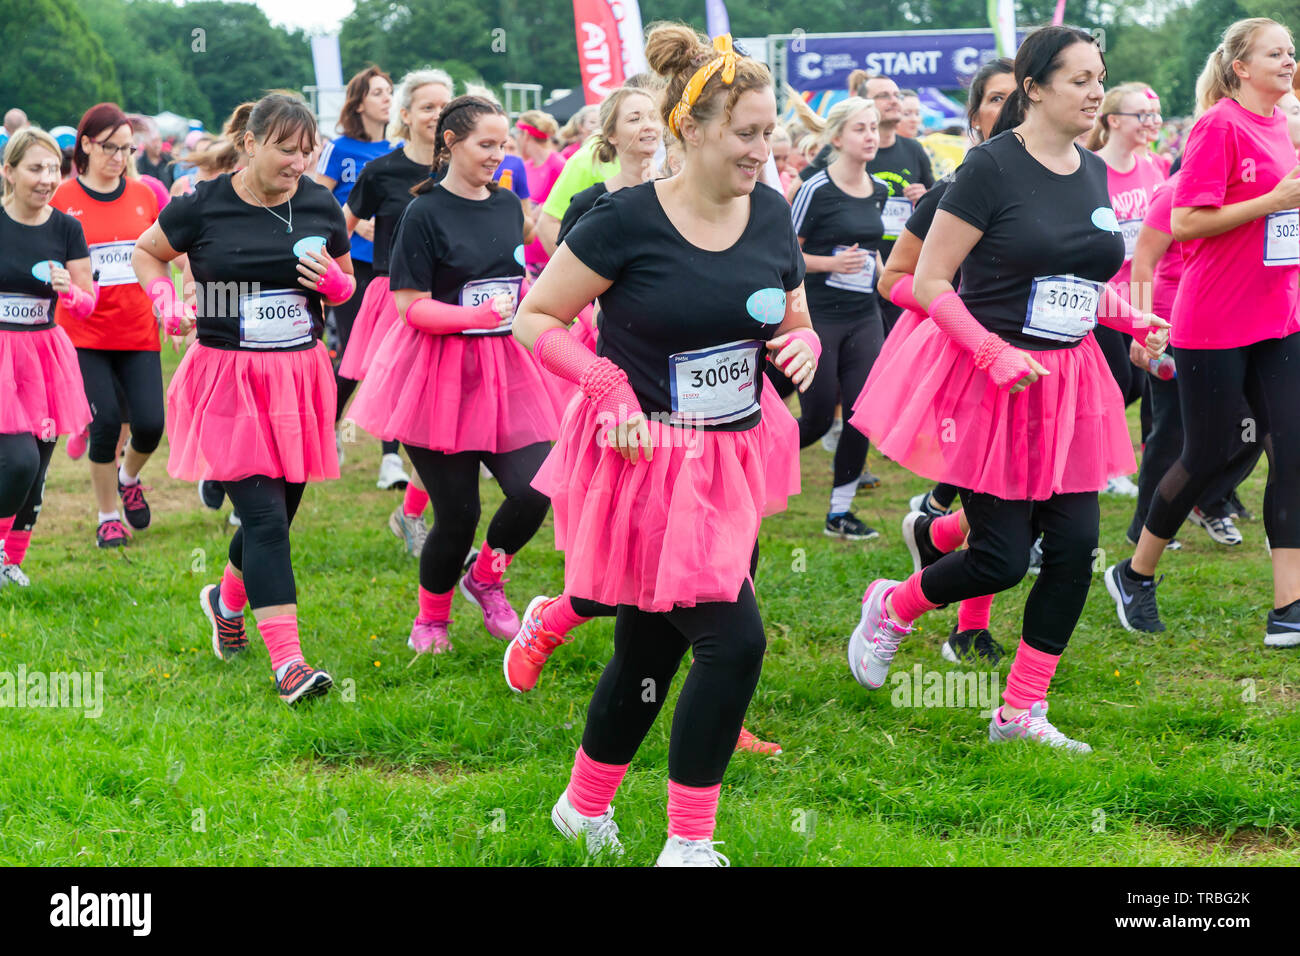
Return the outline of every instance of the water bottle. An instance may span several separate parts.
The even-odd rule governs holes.
[[[1156,359],[1149,359],[1148,363],[1149,371],[1158,378],[1163,381],[1168,381],[1176,378],[1176,371],[1175,362],[1172,356],[1165,354]]]

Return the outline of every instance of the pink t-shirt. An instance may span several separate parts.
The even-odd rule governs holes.
[[[535,165],[524,159],[530,199],[538,206],[543,205],[566,162],[560,153],[552,151],[542,163]],[[525,264],[541,268],[549,259],[539,239],[535,239],[525,248]]]
[[[1172,316],[1178,284],[1183,272],[1183,260],[1182,243],[1174,239],[1165,254],[1158,262],[1155,269],[1152,294],[1152,311],[1158,316],[1168,319]],[[1181,176],[1181,170],[1154,192],[1143,225],[1172,237],[1171,217],[1175,184]]]
[[[1124,264],[1112,280],[1127,294],[1131,271],[1131,261],[1136,244],[1137,236],[1153,195],[1159,186],[1167,179],[1167,175],[1147,152],[1138,153],[1132,169],[1124,173],[1107,166],[1108,190],[1112,208],[1119,223],[1125,244]]]
[[[1221,235],[1183,242],[1184,268],[1175,302],[1171,338],[1173,346],[1192,349],[1227,349],[1292,334],[1300,329],[1297,319],[1297,291],[1300,286],[1300,239],[1297,235],[1298,211],[1288,210],[1242,224]],[[1288,135],[1285,114],[1276,109],[1270,118],[1259,116],[1226,97],[1202,114],[1189,133],[1179,179],[1174,189],[1173,207],[1220,207],[1252,199],[1271,191],[1296,165],[1296,153]]]

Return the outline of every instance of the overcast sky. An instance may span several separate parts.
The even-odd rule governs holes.
[[[342,20],[351,13],[354,6],[353,0],[255,0],[256,4],[264,11],[272,23],[307,29],[312,32],[337,32]]]

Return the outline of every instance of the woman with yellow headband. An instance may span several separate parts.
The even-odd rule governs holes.
[[[621,189],[601,199],[572,229],[515,316],[514,333],[549,370],[578,384],[556,446],[533,482],[555,505],[557,546],[566,551],[566,593],[618,607],[614,654],[595,691],[568,787],[551,812],[556,827],[594,852],[622,852],[610,801],[657,713],[685,652],[695,653],[677,704],[669,746],[668,837],[658,865],[726,865],[712,841],[721,782],[761,670],[765,639],[752,585],[759,522],[798,491],[797,427],[761,374],[769,358],[803,390],[815,372],[819,347],[803,299],[804,264],[786,204],[776,190],[756,189],[778,114],[767,67],[734,51],[727,36],[708,46],[685,25],[662,24],[650,29],[645,50],[651,69],[668,79],[660,114],[684,150],[683,168],[676,177]],[[564,330],[583,306],[599,296],[604,315],[597,357]]]

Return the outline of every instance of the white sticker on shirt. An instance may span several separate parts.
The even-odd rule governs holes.
[[[522,276],[505,277],[474,280],[465,284],[460,291],[459,304],[464,307],[474,308],[501,295],[513,295],[517,307],[519,302],[522,283]],[[502,319],[495,328],[464,330],[463,335],[505,335],[510,334],[513,318]]]
[[[909,200],[903,197],[893,197],[887,199],[881,214],[884,228],[884,239],[898,239],[913,211],[913,205]]]
[[[1143,221],[1142,219],[1132,219],[1119,221],[1120,230],[1124,241],[1124,262],[1130,262],[1134,255],[1137,241]]]
[[[1300,211],[1293,209],[1268,214],[1266,221],[1266,242],[1263,261],[1264,266],[1284,266],[1300,264]]]
[[[1070,275],[1037,277],[1033,280],[1023,331],[1026,335],[1055,341],[1074,342],[1081,340],[1095,327],[1101,288],[1101,284]]]
[[[704,349],[673,354],[669,358],[669,372],[672,407],[670,422],[695,425],[715,425],[743,419],[758,410],[758,377],[761,373],[763,343],[757,340],[742,340]]]
[[[312,319],[306,295],[291,289],[272,289],[240,296],[240,348],[261,350],[290,348],[310,343],[312,339]]]
[[[876,258],[873,252],[868,251],[867,259],[862,269],[854,273],[845,273],[833,272],[828,274],[826,281],[828,287],[861,293],[870,293],[874,291],[876,264]],[[842,245],[836,245],[832,251],[832,255],[837,255],[849,247]]]
[[[47,324],[53,320],[53,314],[51,304],[48,298],[21,294],[0,292],[0,323],[34,326]]]
[[[136,244],[134,240],[90,244],[89,248],[92,264],[92,269],[98,272],[98,283],[101,287],[133,284],[139,282],[132,267],[132,256]]]

